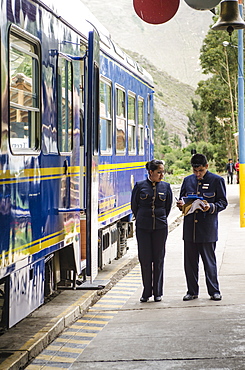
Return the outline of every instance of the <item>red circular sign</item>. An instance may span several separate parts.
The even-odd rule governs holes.
[[[139,17],[144,21],[151,24],[161,24],[166,22],[172,18],[176,13],[179,7],[180,0],[133,0],[133,5],[136,12]]]

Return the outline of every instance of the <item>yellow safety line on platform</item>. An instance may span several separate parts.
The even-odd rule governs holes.
[[[76,353],[80,354],[81,353],[81,349],[77,348],[71,348],[59,345],[61,349],[62,346],[62,350],[69,353],[71,352],[72,353]],[[57,346],[55,345],[52,346],[51,344],[49,347],[49,350],[56,351],[57,351]]]
[[[240,198],[240,226],[241,228],[245,227],[245,165],[244,163],[240,163],[239,168],[239,180]]]
[[[43,367],[35,365],[31,365],[27,368],[30,370],[37,370],[44,369]],[[45,370],[61,370],[60,367],[55,367],[51,366],[53,367],[45,367]]]
[[[61,335],[50,344],[30,365],[25,368],[28,370],[39,370],[60,369],[65,367],[67,369],[75,362],[78,357],[97,335],[114,317],[132,295],[141,285],[141,277],[139,265],[138,265],[123,278],[85,314],[82,318],[78,320],[67,329],[63,331]]]

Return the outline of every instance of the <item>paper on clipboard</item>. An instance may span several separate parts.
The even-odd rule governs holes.
[[[202,210],[203,210],[208,201],[198,198],[197,198],[191,203],[185,203],[183,206],[182,210],[184,215],[186,216],[194,212],[199,209]]]

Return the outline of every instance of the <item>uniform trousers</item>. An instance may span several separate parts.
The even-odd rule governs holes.
[[[220,293],[219,289],[219,285],[217,275],[217,269],[216,258],[215,254],[216,242],[200,243],[196,243],[184,241],[184,265],[187,284],[188,289],[187,293],[193,295],[198,295],[199,291],[198,279],[199,267],[199,256],[201,255],[204,267],[206,282],[208,293],[211,297],[215,293]]]
[[[233,184],[233,173],[232,172],[228,172],[227,175],[227,179],[228,185],[229,183]]]
[[[141,267],[142,278],[143,284],[143,290],[142,297],[147,298],[152,296],[152,293],[156,297],[163,296],[163,268],[165,252],[165,244],[168,230],[167,226],[163,229],[147,230],[146,229],[136,228],[136,236],[138,244],[138,254],[139,260]]]

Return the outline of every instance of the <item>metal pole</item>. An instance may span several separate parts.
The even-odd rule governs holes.
[[[239,173],[240,181],[239,179],[240,195],[240,227],[245,227],[245,143],[244,120],[244,78],[243,73],[244,69],[243,46],[243,29],[239,29],[238,32],[238,114],[239,136]],[[239,9],[241,17],[243,18],[243,0],[238,0]]]

